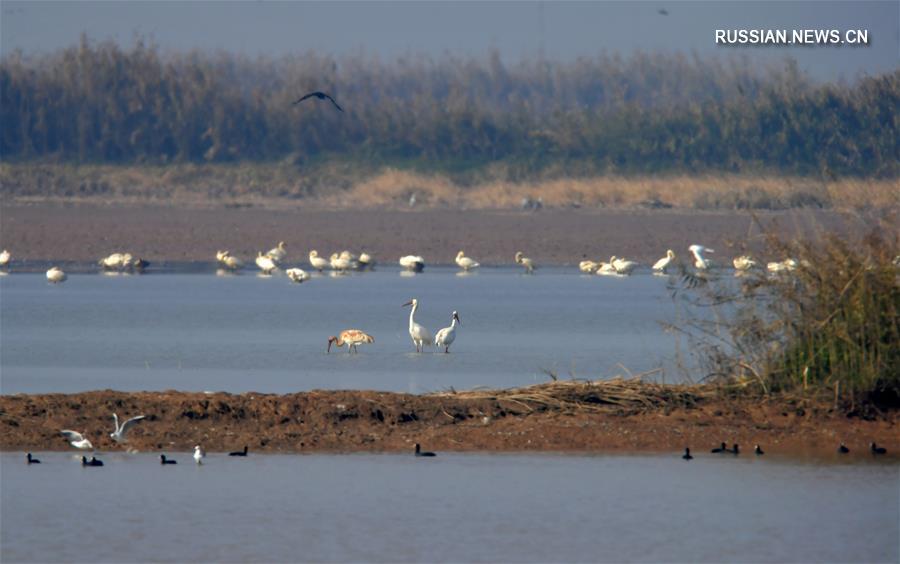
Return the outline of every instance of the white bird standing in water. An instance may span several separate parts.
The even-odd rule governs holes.
[[[110,433],[110,437],[118,443],[123,443],[127,441],[126,436],[127,431],[137,422],[145,418],[145,415],[136,416],[124,422],[120,426],[117,414],[113,413],[115,429],[113,433]]]
[[[227,251],[225,251],[225,254],[221,260],[221,264],[225,267],[230,270],[237,270],[241,268],[243,264],[240,259],[232,255]]]
[[[199,445],[195,445],[194,450],[193,457],[197,464],[202,464],[202,461],[205,457],[205,453]]]
[[[80,433],[72,430],[60,430],[61,434],[67,439],[71,446],[76,448],[85,450],[89,449],[93,449],[92,443]]]
[[[477,268],[481,265],[474,260],[469,257],[464,256],[464,251],[460,250],[457,255],[455,259],[456,264],[465,271],[469,271],[470,269]]]
[[[55,266],[46,271],[46,276],[49,282],[54,283],[60,283],[66,281],[67,277],[66,273],[59,268]]]
[[[662,258],[655,263],[652,268],[655,273],[661,274],[665,274],[668,268],[673,265],[675,257],[675,253],[670,248],[665,255],[667,256]]]
[[[714,250],[704,247],[701,245],[694,244],[689,247],[689,250],[693,255],[695,259],[694,264],[695,268],[699,270],[708,270],[712,265],[711,261],[703,256],[704,252],[714,253]]]
[[[523,266],[526,273],[530,274],[534,272],[534,267],[533,262],[531,258],[525,257],[521,251],[515,253],[515,262]]]
[[[402,306],[412,306],[409,318],[409,334],[416,347],[417,352],[422,352],[425,345],[431,345],[433,341],[430,332],[420,324],[416,323],[414,317],[418,307],[418,300],[414,298]]]
[[[329,260],[318,256],[318,252],[315,250],[311,250],[309,253],[309,261],[312,267],[318,271],[321,272],[330,265]]]
[[[436,346],[445,348],[445,353],[449,353],[449,347],[455,340],[457,323],[461,324],[457,311],[453,311],[451,318],[451,325],[438,331],[434,340]]]
[[[277,263],[273,259],[267,255],[263,255],[263,252],[258,252],[258,255],[255,261],[257,265],[264,274],[269,274],[278,267]]]
[[[286,246],[284,241],[280,241],[277,246],[278,247],[273,248],[266,253],[266,257],[267,256],[277,263],[281,262],[285,259],[286,255]]]

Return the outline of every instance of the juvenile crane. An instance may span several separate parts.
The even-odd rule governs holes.
[[[363,344],[374,343],[374,338],[362,331],[355,329],[343,330],[338,336],[333,336],[329,337],[327,351],[329,354],[333,343],[336,347],[341,347],[346,344],[348,347],[348,354],[352,352],[358,353],[357,345]]]

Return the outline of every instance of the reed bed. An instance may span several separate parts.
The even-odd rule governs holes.
[[[510,389],[480,389],[465,391],[448,391],[432,394],[433,396],[467,400],[487,400],[514,406],[526,412],[547,411],[637,412],[682,406],[694,406],[703,401],[717,397],[721,394],[723,388],[711,384],[697,385],[685,385],[663,384],[644,381],[639,377],[626,379],[618,377],[610,380],[561,380]]]
[[[705,210],[726,209],[770,210],[796,208],[841,209],[900,208],[900,195],[893,180],[849,178],[822,180],[810,177],[721,174],[694,175],[550,177],[510,182],[501,166],[465,183],[446,175],[391,168],[372,169],[351,164],[334,162],[309,170],[301,170],[288,163],[261,163],[154,166],[127,165],[0,164],[0,193],[7,199],[77,199],[105,201],[267,205],[309,205],[327,208],[406,209],[415,194],[415,208],[518,209],[526,198],[557,208],[662,207]]]

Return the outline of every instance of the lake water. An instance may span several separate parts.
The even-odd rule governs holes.
[[[521,562],[898,562],[900,466],[861,458],[852,463],[816,460],[699,455],[693,462],[681,461],[677,452],[669,456],[490,455],[440,453],[434,460],[397,455],[252,455],[243,460],[213,454],[198,468],[187,453],[173,454],[180,464],[161,468],[154,454],[106,454],[104,468],[82,468],[70,453],[37,453],[44,463],[28,467],[21,452],[1,454],[0,559],[4,562],[262,561]]]
[[[486,268],[464,277],[451,268],[429,267],[424,273],[407,277],[393,268],[345,276],[318,276],[299,286],[280,275],[265,277],[251,273],[235,276],[217,276],[212,273],[157,273],[138,276],[107,276],[94,273],[71,274],[65,284],[49,285],[42,274],[15,273],[0,277],[0,392],[5,393],[73,392],[106,388],[125,391],[169,389],[283,393],[316,389],[371,389],[419,393],[457,388],[518,386],[547,381],[546,369],[563,377],[602,378],[663,368],[654,377],[671,381],[680,379],[676,341],[659,323],[674,321],[676,308],[666,288],[668,278],[643,274],[622,278],[581,275],[574,269],[544,269],[530,277],[510,268]],[[449,325],[452,310],[458,310],[462,324],[449,355],[433,349],[417,355],[407,332],[409,309],[400,306],[414,296],[420,300],[417,321],[434,332]],[[359,328],[374,336],[375,344],[361,347],[359,355],[348,355],[343,348],[326,355],[327,337],[348,328]]]

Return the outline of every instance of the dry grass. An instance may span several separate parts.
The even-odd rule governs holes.
[[[550,410],[559,411],[591,411],[598,412],[621,411],[632,412],[684,406],[694,406],[703,400],[719,397],[723,387],[711,385],[675,385],[647,382],[637,378],[587,381],[580,380],[556,381],[517,388],[441,392],[433,395],[468,400],[489,400],[513,406],[519,411],[529,412]]]
[[[221,203],[302,202],[306,205],[342,208],[405,208],[414,193],[417,208],[517,209],[524,198],[541,199],[546,207],[592,207],[669,206],[686,209],[781,209],[805,207],[843,209],[900,208],[900,195],[895,180],[861,179],[837,179],[829,181],[797,177],[721,175],[561,178],[515,182],[504,180],[503,168],[487,170],[480,180],[468,186],[453,182],[448,176],[385,168],[375,172],[348,165],[334,164],[307,171],[285,162],[263,164],[139,166],[40,164],[0,164],[0,193],[6,199],[43,199],[166,200],[178,202]]]

